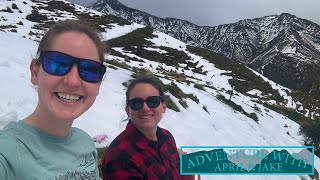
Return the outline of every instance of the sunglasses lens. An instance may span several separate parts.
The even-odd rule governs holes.
[[[155,108],[159,106],[161,101],[161,97],[159,96],[151,96],[149,97],[145,100],[144,100],[140,98],[134,98],[128,101],[128,105],[131,109],[136,111],[141,110],[144,104],[145,101],[146,103],[147,104],[149,108]]]
[[[159,106],[160,104],[161,99],[160,96],[151,96],[147,98],[146,101],[146,102],[150,109],[151,108],[155,108]]]
[[[106,67],[102,64],[95,61],[89,60],[81,60],[79,63],[78,69],[80,77],[85,81],[93,83],[96,83],[102,80],[103,76],[106,71]]]
[[[144,102],[145,101],[140,98],[134,98],[128,101],[128,104],[131,109],[136,111],[142,109]]]
[[[78,66],[78,70],[80,78],[85,81],[92,83],[96,83],[101,81],[106,71],[106,66],[96,61],[84,59],[79,59],[68,55],[63,53],[52,51],[46,51],[42,52],[41,57],[42,64],[44,71],[52,75],[61,76],[63,76],[69,73],[74,63],[79,63]]]
[[[45,53],[42,58],[42,64],[44,71],[50,74],[60,76],[66,75],[71,69],[73,64],[73,60],[69,57],[62,54],[51,52],[47,52],[49,53]]]

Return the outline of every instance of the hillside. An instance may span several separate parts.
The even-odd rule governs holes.
[[[106,63],[108,67],[106,79],[102,83],[100,93],[95,103],[89,111],[75,121],[74,125],[86,131],[93,137],[98,135],[105,134],[109,137],[108,141],[96,146],[100,147],[106,145],[124,129],[124,125],[121,121],[126,118],[124,109],[125,103],[125,86],[130,79],[140,76],[151,75],[159,79],[166,91],[166,98],[169,108],[159,125],[169,130],[174,136],[178,146],[187,145],[209,145],[213,146],[234,145],[274,146],[279,145],[304,145],[304,141],[317,143],[317,131],[309,128],[318,126],[313,119],[319,117],[319,113],[312,111],[304,104],[291,96],[291,90],[281,86],[239,63],[224,56],[202,48],[190,46],[166,34],[138,24],[127,21],[121,18],[105,14],[62,1],[17,1],[2,1],[0,5],[0,70],[1,81],[4,85],[0,90],[0,127],[9,121],[21,119],[31,113],[37,102],[37,93],[30,83],[29,64],[36,51],[37,41],[52,22],[68,18],[88,20],[96,25],[102,32],[103,37],[110,48]],[[214,179],[299,179],[299,176],[219,176]],[[315,156],[315,168],[320,171],[320,159]],[[213,179],[213,176],[204,176],[203,179]],[[307,175],[302,177],[310,179]]]
[[[273,15],[251,19],[246,19],[233,23],[220,25],[212,27],[208,26],[200,26],[184,20],[173,18],[162,18],[125,6],[117,0],[100,0],[93,4],[92,8],[102,12],[124,18],[130,21],[145,25],[165,33],[182,41],[188,44],[209,49],[223,54],[227,57],[235,60],[250,67],[275,82],[293,90],[292,95],[295,99],[309,105],[309,109],[316,111],[316,107],[319,107],[320,98],[320,77],[319,73],[320,69],[320,25],[287,13],[277,15]]]

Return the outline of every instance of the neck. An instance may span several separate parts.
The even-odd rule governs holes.
[[[156,137],[157,128],[157,126],[155,129],[149,130],[148,131],[144,130],[140,130],[144,136],[148,139],[152,141],[157,141],[157,135]]]
[[[36,111],[24,119],[24,122],[33,127],[36,128],[40,129],[40,130],[52,135],[59,136],[67,136],[69,133],[72,126],[72,122],[74,121],[68,121],[57,119],[55,119],[49,116],[41,115],[41,113],[37,113]]]

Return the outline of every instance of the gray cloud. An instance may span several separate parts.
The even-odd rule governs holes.
[[[280,14],[286,12],[314,22],[320,25],[320,13],[319,9],[320,5],[320,0],[118,0],[123,4],[133,8],[141,10],[151,14],[165,18],[166,17],[173,17],[187,20],[196,24],[213,26],[222,24],[233,23],[243,19],[249,19],[271,15]],[[73,0],[77,3],[81,3],[87,5],[97,0]]]

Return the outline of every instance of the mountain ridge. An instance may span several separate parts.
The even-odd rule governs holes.
[[[148,26],[165,33],[191,45],[207,48],[223,54],[232,59],[234,59],[256,70],[276,82],[282,85],[293,89],[300,90],[313,94],[320,95],[320,87],[318,79],[311,76],[313,75],[320,78],[316,72],[320,67],[320,26],[308,20],[302,19],[288,13],[283,13],[279,15],[271,15],[258,18],[241,20],[237,22],[215,26],[199,26],[184,20],[173,18],[160,18],[141,11],[126,6],[120,3],[115,3],[116,0],[109,1],[101,0],[92,5],[93,9],[118,16],[131,21]],[[296,71],[290,71],[283,73],[285,69],[293,69],[300,66]],[[312,67],[312,75],[310,75],[305,70]],[[295,52],[286,51],[291,48],[296,48]],[[276,46],[279,49],[271,49]],[[307,63],[312,63],[311,67]],[[277,71],[273,71],[276,67]],[[285,60],[285,63],[280,62]]]

